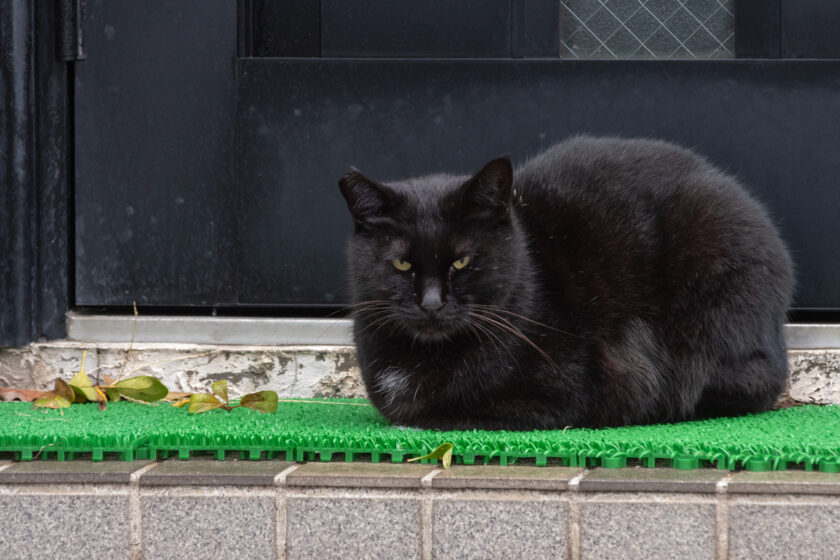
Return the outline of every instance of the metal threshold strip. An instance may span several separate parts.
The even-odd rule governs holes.
[[[352,345],[352,319],[228,317],[173,316],[142,316],[137,319],[136,343],[176,343],[249,345]],[[132,333],[134,317],[113,315],[89,315],[70,312],[67,316],[68,339],[96,342],[130,342]],[[787,324],[786,331],[788,345],[791,350],[829,348],[840,348],[840,324]]]

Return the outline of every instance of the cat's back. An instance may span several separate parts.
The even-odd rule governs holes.
[[[576,137],[552,147],[525,163],[516,173],[514,206],[531,241],[532,251],[551,285],[570,287],[569,282],[578,282],[585,297],[625,302],[641,308],[695,282],[698,277],[723,276],[736,269],[747,267],[750,277],[768,272],[769,284],[761,283],[781,308],[789,302],[792,280],[792,267],[787,252],[765,209],[735,180],[692,151],[664,141],[638,139],[596,138]]]
[[[747,242],[745,248],[769,242],[776,251],[780,246],[778,236],[764,208],[734,179],[691,150],[664,141],[643,139],[599,138],[579,136],[560,143],[531,159],[517,170],[515,201],[519,213],[535,234],[552,235],[556,228],[565,226],[579,231],[583,228],[630,243],[659,246],[666,238],[689,231],[703,234],[704,244],[717,239],[721,247],[731,238]]]
[[[680,186],[692,175],[703,175],[711,178],[721,174],[702,157],[691,151],[671,143],[659,140],[577,136],[555,145],[527,161],[517,170],[516,181],[520,194],[539,197],[545,196],[588,197],[596,199],[605,194],[622,200],[635,199],[643,195],[662,196]],[[706,184],[709,189],[713,189],[713,181]]]

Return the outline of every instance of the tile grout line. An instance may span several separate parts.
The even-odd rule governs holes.
[[[421,478],[420,483],[422,489],[421,494],[420,528],[421,532],[421,556],[423,560],[431,560],[433,556],[433,537],[432,533],[433,529],[433,501],[431,488],[435,477],[444,471],[442,468],[437,468],[432,471]]]
[[[277,560],[284,560],[286,556],[287,532],[287,524],[285,490],[286,480],[287,476],[299,468],[301,465],[296,463],[288,467],[276,475],[274,479],[275,491],[275,556]]]
[[[729,549],[729,505],[728,484],[734,473],[730,471],[716,483],[715,492],[717,494],[716,515],[716,532],[717,560],[727,560]]]
[[[140,500],[139,480],[142,475],[158,466],[160,463],[155,461],[131,473],[129,478],[129,557],[133,560],[141,560],[143,556],[141,498]]]
[[[569,499],[569,504],[567,526],[567,558],[570,560],[578,560],[580,557],[580,518],[579,495],[579,487],[580,481],[591,471],[584,469],[583,471],[572,478],[567,483]]]

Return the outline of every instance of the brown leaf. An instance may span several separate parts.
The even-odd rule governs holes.
[[[28,390],[6,387],[0,387],[0,401],[5,402],[15,401],[30,402],[43,397],[49,392],[45,391]]]
[[[75,393],[68,383],[58,377],[55,381],[54,392],[57,395],[61,397],[70,403],[73,403],[75,399]]]

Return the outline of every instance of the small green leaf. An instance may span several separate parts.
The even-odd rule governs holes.
[[[420,457],[408,459],[409,462],[432,459],[441,459],[441,462],[444,469],[449,469],[451,465],[452,454],[454,445],[451,443],[447,442],[440,445],[427,455]]]
[[[171,406],[175,407],[180,408],[186,405],[190,402],[190,397],[185,397],[171,403]]]
[[[224,407],[222,402],[213,395],[207,394],[194,394],[190,396],[188,412],[194,414],[200,413]]]
[[[36,399],[33,403],[34,406],[53,409],[70,407],[72,403],[63,396],[51,392],[41,398]]]
[[[84,369],[85,360],[87,351],[84,351],[79,372],[68,382],[76,396],[75,402],[96,401],[101,399],[94,388],[92,383]]]
[[[105,387],[104,391],[111,402],[118,402],[121,398],[120,392],[116,389]]]
[[[138,376],[119,381],[107,388],[117,390],[120,394],[132,399],[148,402],[153,402],[163,398],[167,395],[168,390],[157,378],[149,376]]]
[[[219,397],[226,403],[229,403],[227,384],[227,380],[220,380],[213,383],[211,387],[212,392]]]
[[[240,401],[240,405],[249,408],[263,412],[275,412],[278,405],[278,394],[274,391],[263,391],[244,395]]]

